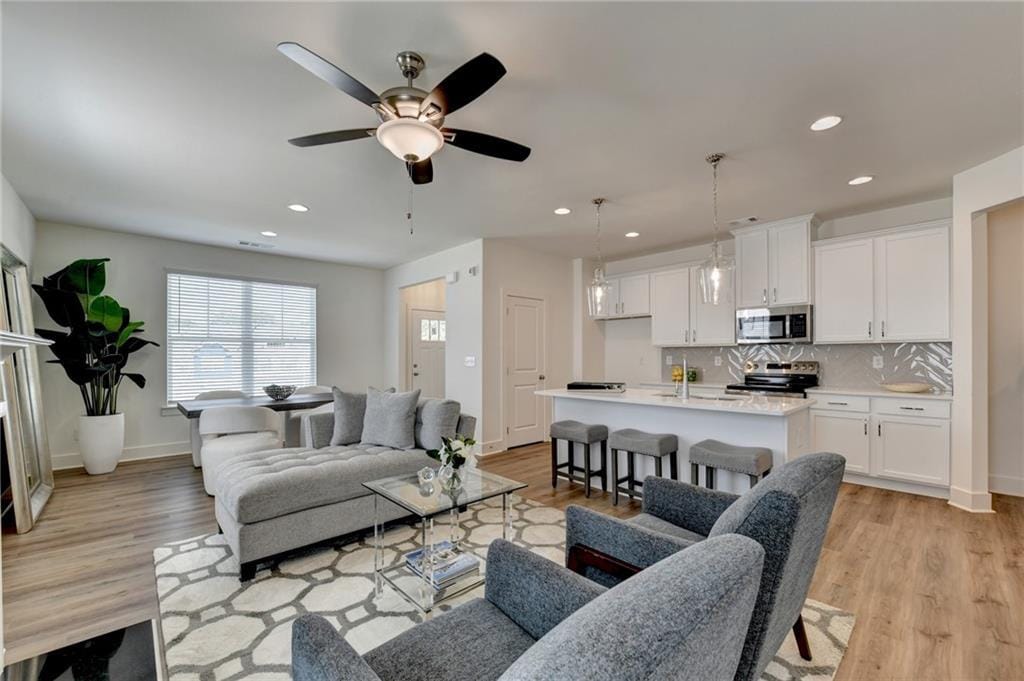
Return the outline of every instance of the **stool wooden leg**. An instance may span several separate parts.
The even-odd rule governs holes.
[[[608,492],[608,445],[607,440],[603,440],[600,447],[601,469],[601,482],[603,491]]]
[[[662,457],[655,457],[655,475],[658,477],[662,477]]]
[[[558,448],[557,443],[557,439],[552,437],[551,440],[551,484],[553,489],[557,487],[557,477],[558,467],[557,454]]]
[[[715,489],[715,468],[710,466],[705,466],[705,484],[708,489]]]
[[[618,455],[618,451],[613,448],[610,451],[613,494],[613,505],[617,506],[619,502],[619,480]]]
[[[763,478],[768,476],[770,473],[772,469],[770,468],[763,473],[761,477]]]
[[[678,461],[678,452],[673,452],[669,454],[670,474],[671,479],[677,481],[679,480]]]
[[[691,484],[695,486],[699,486],[699,464],[691,463]]]
[[[584,462],[585,488],[585,497],[589,498],[591,493],[591,461],[592,445],[587,443],[584,447],[584,454],[585,458]]]
[[[798,615],[796,622],[793,627],[793,630],[799,653],[802,659],[809,661],[812,659],[809,643],[802,618],[802,615]]]
[[[626,481],[630,488],[630,499],[637,499],[636,455],[631,452],[626,452],[626,461],[630,471],[626,474],[630,476],[630,479]]]
[[[748,475],[749,480],[750,482],[750,486],[751,488],[755,486],[759,480],[758,476],[754,475]]]

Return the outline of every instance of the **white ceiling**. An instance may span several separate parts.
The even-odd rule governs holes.
[[[624,255],[710,239],[710,171],[702,158],[715,150],[728,155],[720,170],[722,219],[752,215],[772,219],[815,211],[827,218],[951,193],[951,175],[1022,144],[1022,3],[541,4],[35,3],[3,2],[3,171],[37,218],[231,246],[266,229],[280,232],[273,252],[385,267],[479,237],[512,237],[533,248],[577,256],[592,253],[592,196],[605,196],[605,254]],[[533,147],[531,159],[520,165],[446,148],[435,157],[435,182],[415,191],[415,235],[409,236],[405,216],[409,186],[403,165],[372,140],[299,150],[285,143],[291,136],[375,124],[372,111],[298,68],[274,49],[280,40],[300,41],[378,91],[402,82],[393,58],[400,49],[417,49],[428,61],[418,85],[427,90],[458,65],[486,49],[503,61],[509,74],[480,99],[452,115],[447,124],[501,135]],[[847,120],[829,133],[811,133],[807,126],[820,115],[836,112]],[[849,188],[845,180],[864,173],[877,176],[871,184]],[[284,208],[293,201],[311,206],[303,216]],[[574,209],[568,218],[551,214],[561,204]],[[641,231],[639,239],[624,239],[627,230]]]

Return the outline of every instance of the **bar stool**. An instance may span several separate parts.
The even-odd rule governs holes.
[[[717,468],[748,475],[752,488],[762,478],[770,473],[773,461],[771,449],[761,447],[745,447],[732,445],[708,438],[695,444],[690,448],[691,480],[692,485],[699,485],[699,465],[705,465],[705,486],[710,489],[715,489],[715,472]]]
[[[620,492],[626,494],[632,499],[643,496],[635,490],[638,485],[642,488],[644,484],[635,480],[636,455],[639,454],[653,458],[655,463],[655,475],[661,478],[663,457],[669,456],[670,474],[672,480],[679,480],[677,455],[678,449],[678,437],[673,434],[656,434],[633,429],[622,429],[610,433],[609,446],[611,450],[611,460],[613,484],[613,506],[618,504]],[[619,477],[618,454],[621,450],[627,454],[627,475]],[[623,482],[627,483],[626,487],[620,486]]]
[[[550,428],[551,448],[551,480],[553,489],[557,486],[557,479],[561,477],[567,479],[570,484],[574,481],[584,483],[586,497],[590,497],[592,477],[600,477],[602,489],[607,489],[606,479],[608,427],[597,424],[587,424],[573,420],[563,420],[552,423]],[[596,470],[591,470],[591,456],[594,444],[601,444],[599,449],[601,461],[600,468]],[[568,451],[567,462],[558,463],[558,440],[567,441]],[[581,467],[574,464],[575,444],[584,445],[584,465]],[[579,471],[583,471],[583,477],[575,474]]]

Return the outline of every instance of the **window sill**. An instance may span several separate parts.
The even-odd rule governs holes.
[[[178,416],[182,415],[176,404],[166,404],[160,408],[160,415],[163,417]]]

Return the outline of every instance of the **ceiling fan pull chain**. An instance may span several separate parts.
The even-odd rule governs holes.
[[[410,236],[414,235],[413,208],[413,186],[409,186],[408,201],[406,216],[408,223]]]

